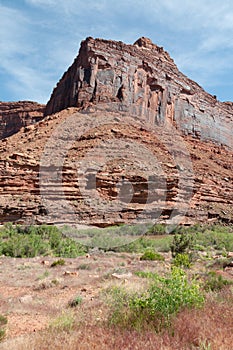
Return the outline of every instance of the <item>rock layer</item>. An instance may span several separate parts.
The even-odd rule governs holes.
[[[7,127],[2,124],[2,135],[11,134],[22,126],[30,124],[11,137],[2,139],[0,143],[0,222],[35,223],[58,223],[89,224],[103,226],[149,220],[168,223],[181,222],[185,224],[218,221],[226,223],[233,223],[233,161],[232,142],[233,102],[219,103],[215,97],[205,92],[200,86],[180,73],[170,56],[161,48],[153,44],[149,39],[141,38],[132,46],[119,42],[88,38],[82,44],[78,56],[55,88],[42,116],[43,106],[26,103],[11,104],[13,111],[5,104],[0,104],[0,109],[4,110]],[[17,109],[19,113],[16,122],[10,122],[13,117]]]
[[[35,123],[43,119],[45,106],[44,105],[29,101],[19,101],[17,102],[0,102],[0,139],[8,137],[14,134],[19,131],[21,127],[25,127]]]
[[[134,45],[127,45],[121,42],[110,41],[98,39],[88,38],[81,44],[79,54],[72,65],[57,84],[45,109],[45,115],[49,115],[69,107],[85,107],[91,104],[97,105],[108,103],[108,111],[125,111],[149,121],[153,124],[162,125],[169,120],[186,135],[190,135],[199,139],[213,141],[233,148],[232,128],[228,128],[233,121],[233,102],[224,103],[217,101],[216,97],[207,93],[197,84],[180,72],[174,62],[163,48],[157,46],[146,38],[139,38]]]
[[[176,138],[164,129],[159,127],[158,133],[153,133],[137,119],[131,124],[126,114],[109,112],[105,123],[100,122],[103,118],[102,112],[77,113],[79,109],[71,108],[48,117],[27,129],[23,129],[8,139],[3,140],[0,149],[2,157],[0,164],[0,222],[12,221],[23,223],[73,223],[103,226],[122,223],[133,223],[138,217],[143,220],[158,218],[158,222],[170,223],[172,215],[183,216],[182,223],[208,222],[219,221],[227,223],[233,222],[233,179],[232,175],[233,165],[233,153],[212,143],[203,142],[184,135],[182,139],[186,149],[186,154],[177,145]],[[93,127],[86,130],[80,127],[93,120]],[[191,162],[193,168],[188,168],[187,155]],[[117,208],[117,199],[121,202]],[[187,196],[191,197],[187,203]],[[183,186],[179,187],[183,180]]]

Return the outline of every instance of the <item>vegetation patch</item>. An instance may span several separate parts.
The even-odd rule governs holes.
[[[194,237],[190,234],[180,233],[182,234],[175,234],[172,241],[170,248],[171,248],[172,255],[174,258],[177,254],[181,254],[189,252],[192,249],[194,241]]]
[[[210,291],[219,291],[225,287],[225,286],[233,284],[232,281],[226,279],[221,275],[217,273],[214,271],[210,271],[207,275],[204,282],[204,289],[209,292]]]
[[[191,259],[190,254],[184,253],[177,253],[172,262],[173,266],[184,268],[190,268],[191,266]]]
[[[40,345],[36,349],[75,349],[79,348],[114,349],[139,348],[172,350],[177,349],[231,349],[233,340],[230,330],[233,326],[232,319],[233,293],[231,271],[232,263],[233,233],[232,226],[220,227],[216,225],[210,226],[177,227],[170,234],[166,234],[166,227],[158,224],[151,228],[141,237],[139,227],[122,226],[104,229],[73,230],[73,236],[53,226],[13,226],[9,224],[0,229],[0,254],[21,257],[32,257],[36,254],[51,256],[51,259],[25,259],[17,261],[15,266],[11,259],[1,257],[0,274],[3,280],[10,277],[6,273],[11,267],[11,280],[23,277],[28,286],[32,279],[36,282],[31,293],[47,289],[46,293],[37,293],[41,299],[33,298],[33,300],[44,300],[39,306],[46,308],[47,299],[55,294],[59,305],[66,310],[50,323],[50,327],[37,333],[34,339],[40,339]],[[59,270],[48,268],[64,265],[66,257],[75,257],[81,254],[86,254],[88,258],[82,258],[72,261],[74,269],[84,271],[68,272],[66,277],[58,279]],[[63,293],[63,289],[73,287],[76,282],[74,275],[78,275],[81,294],[70,297],[69,293]],[[9,303],[11,315],[17,312],[14,302],[16,298],[9,302],[7,294],[2,298]],[[0,340],[6,336],[6,323],[2,324],[0,316]],[[132,236],[128,243],[113,247],[114,243],[124,242],[124,235]],[[100,299],[97,292],[100,285],[104,286],[104,298]],[[92,245],[80,244],[82,237],[88,237]],[[90,302],[90,293],[96,289],[94,302]],[[31,349],[31,342],[27,347],[22,343],[22,350]],[[153,263],[157,260],[162,261],[166,258],[166,263]],[[7,336],[12,337],[12,331],[10,326]],[[37,311],[32,307],[31,311],[34,317]],[[23,331],[27,333],[27,323]],[[91,283],[86,289],[86,282]],[[141,271],[145,265],[147,270]],[[148,261],[142,263],[139,259]],[[47,325],[47,320],[42,322]],[[104,247],[100,247],[100,242]]]
[[[109,291],[111,298],[111,305],[113,305],[110,318],[110,323],[129,328],[143,329],[149,325],[153,325],[153,328],[160,332],[165,327],[170,326],[173,318],[179,311],[186,307],[199,307],[203,305],[204,301],[204,296],[197,281],[193,280],[189,281],[185,272],[181,268],[174,267],[169,275],[165,277],[153,275],[153,281],[149,289],[139,295],[136,293],[132,293],[121,287],[115,287]]]
[[[163,261],[165,260],[163,256],[161,254],[151,250],[146,250],[142,256],[141,255],[140,260],[150,260],[154,261],[155,260],[159,261]]]
[[[70,301],[69,300],[68,306],[71,307],[76,307],[80,305],[83,301],[83,300],[82,296],[79,295],[75,297],[75,298]]]
[[[64,311],[57,317],[53,320],[52,320],[50,324],[50,328],[54,328],[60,331],[71,331],[74,326],[75,322],[75,317],[74,313],[70,311]]]
[[[0,342],[5,338],[6,334],[6,326],[8,321],[6,316],[0,314]]]
[[[18,225],[14,226],[11,224],[6,224],[0,231],[0,255],[22,258],[27,257],[44,256],[48,256],[48,255],[61,257],[74,258],[78,256],[83,255],[87,252],[87,248],[86,248],[76,241],[70,238],[65,237],[59,229],[55,226],[42,225],[40,226],[20,226]]]
[[[65,264],[65,260],[63,259],[59,259],[55,261],[51,264],[51,267],[62,266],[66,265]]]

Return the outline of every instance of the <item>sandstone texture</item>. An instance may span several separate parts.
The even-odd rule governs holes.
[[[79,55],[57,85],[45,109],[44,116],[39,122],[23,128],[13,136],[1,140],[0,147],[1,156],[0,167],[0,222],[75,224],[105,226],[124,223],[164,222],[168,224],[205,222],[214,222],[233,223],[233,152],[232,143],[233,103],[229,102],[222,103],[207,93],[197,84],[189,79],[180,72],[166,51],[152,43],[149,39],[141,38],[132,46],[119,42],[88,38],[81,45]]]
[[[141,37],[132,46],[119,42],[89,38],[82,42],[79,54],[71,66],[61,79],[54,90],[45,110],[46,115],[52,114],[68,107],[85,107],[90,104],[99,105],[103,103],[109,103],[108,110],[113,111],[126,111],[133,115],[139,116],[144,119],[150,120],[152,124],[160,125],[169,120],[186,135],[190,135],[203,140],[209,140],[228,146],[233,149],[232,127],[233,119],[233,102],[224,103],[217,101],[216,97],[205,92],[200,86],[180,72],[168,53],[161,47],[156,46],[149,39]]]
[[[44,111],[45,106],[35,102],[27,101],[20,101],[16,102],[0,102],[0,139],[8,137],[14,134],[19,131],[21,127],[26,127],[39,121],[43,119]]]
[[[177,147],[177,138],[169,133],[169,129],[160,128],[157,135],[141,125],[140,119],[133,122],[124,114],[120,120],[120,113],[108,113],[108,123],[103,123],[102,112],[80,113],[78,109],[70,108],[46,118],[27,130],[23,129],[15,135],[3,141],[0,149],[2,157],[0,164],[0,222],[12,221],[22,223],[57,223],[87,224],[101,226],[123,223],[133,223],[147,219],[157,222],[170,223],[174,219],[181,217],[181,223],[212,222],[217,221],[227,223],[233,222],[233,179],[232,175],[233,165],[233,153],[226,149],[213,143],[200,141],[189,136],[183,136],[184,150]],[[93,128],[85,130],[85,123],[88,117],[94,120]],[[71,132],[76,129],[84,128],[81,133]]]

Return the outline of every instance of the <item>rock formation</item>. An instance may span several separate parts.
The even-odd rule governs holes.
[[[185,165],[187,156],[176,145],[176,138],[168,134],[166,139],[166,130],[160,128],[157,135],[141,125],[140,119],[134,123],[126,120],[127,116],[111,112],[107,114],[108,121],[102,124],[103,116],[102,112],[78,113],[79,109],[70,108],[50,116],[27,129],[23,129],[8,139],[3,140],[0,148],[1,156],[0,167],[0,222],[12,221],[20,223],[70,223],[89,224],[101,226],[134,222],[138,218],[158,218],[158,222],[169,223],[171,215],[186,215],[181,222],[187,223],[219,221],[229,223],[233,221],[233,179],[232,175],[233,165],[233,153],[222,147],[195,139],[184,135],[183,140],[192,165],[191,169]],[[82,131],[79,135],[71,131],[78,130],[88,122],[88,117],[93,119],[99,126]],[[106,159],[102,165],[103,154]],[[119,208],[116,201],[120,199]],[[66,155],[66,144],[68,148]]]
[[[35,102],[25,101],[20,101],[18,102],[0,102],[0,139],[8,137],[14,134],[19,131],[21,127],[25,127],[35,123],[43,119],[44,112],[45,106],[41,104]]]
[[[197,84],[181,73],[167,52],[154,44],[148,38],[140,38],[132,45],[127,45],[121,42],[110,41],[98,39],[88,38],[81,44],[79,54],[72,65],[63,76],[54,90],[45,110],[46,115],[52,114],[68,107],[85,107],[91,104],[97,105],[109,103],[108,111],[126,111],[133,115],[139,116],[161,126],[166,120],[170,120],[185,134],[204,140],[210,140],[233,148],[232,128],[228,128],[233,121],[233,103],[219,103],[215,96],[208,94]]]
[[[11,221],[25,223],[72,223],[91,224],[100,226],[149,220],[168,223],[177,222],[187,223],[220,221],[227,223],[233,222],[233,163],[232,140],[233,106],[231,102],[222,103],[207,93],[197,84],[180,73],[170,56],[161,48],[153,44],[149,39],[141,38],[132,46],[119,42],[88,38],[81,45],[79,55],[57,85],[45,109],[44,118],[37,123],[23,128],[17,133],[9,138],[2,139],[0,146],[1,157],[0,166],[0,222]]]

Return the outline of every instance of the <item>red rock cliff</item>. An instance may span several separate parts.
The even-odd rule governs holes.
[[[43,119],[44,109],[45,106],[35,102],[27,101],[19,101],[17,102],[0,102],[0,139],[2,139],[12,135],[19,131],[21,127],[24,127],[33,124],[42,119]]]
[[[220,103],[215,97],[207,93],[197,84],[181,73],[167,52],[154,44],[148,38],[140,38],[132,46],[120,42],[89,38],[81,43],[79,54],[72,65],[57,84],[45,109],[45,115],[49,115],[69,107],[85,107],[91,104],[98,105],[108,102],[110,111],[129,111],[131,115],[140,116],[156,124],[162,125],[166,119],[170,120],[185,134],[204,140],[208,140],[233,147],[232,132],[228,124],[233,121],[233,103]]]

